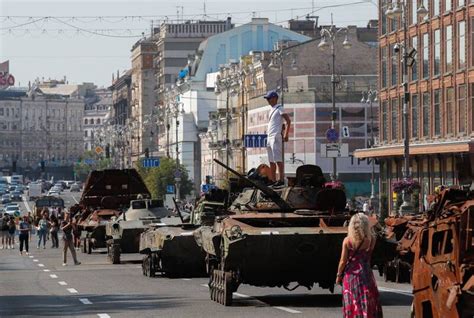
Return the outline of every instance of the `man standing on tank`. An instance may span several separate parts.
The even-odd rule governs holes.
[[[283,173],[284,169],[283,154],[283,142],[289,141],[288,140],[291,122],[289,115],[283,112],[283,108],[281,104],[278,104],[278,94],[274,91],[269,91],[264,97],[272,108],[269,113],[267,129],[267,149],[268,159],[270,163],[270,174],[269,178],[274,182],[272,186],[279,186],[284,185],[284,177]],[[276,172],[278,166],[279,179],[276,181]],[[284,119],[287,125],[283,126],[283,121]]]

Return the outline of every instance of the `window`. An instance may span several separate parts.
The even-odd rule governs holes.
[[[428,78],[429,76],[429,34],[427,33],[426,32],[423,36],[423,44],[422,42],[423,48],[423,58],[422,73],[422,77],[424,78]]]
[[[470,100],[470,108],[469,106],[471,113],[471,131],[474,131],[474,84],[470,84],[470,95],[471,93]]]
[[[440,69],[441,49],[441,41],[440,30],[438,29],[434,31],[434,73],[433,75],[435,76],[440,74]]]
[[[96,121],[96,124],[100,124],[100,119],[99,117]]]
[[[447,88],[446,93],[446,114],[447,130],[447,134],[453,134],[454,132],[454,88]]]
[[[0,116],[4,116],[4,108],[0,108]]]
[[[381,47],[381,66],[382,88],[388,87],[387,86],[387,75],[388,77],[387,70],[387,47],[383,47],[382,49]]]
[[[445,46],[446,44],[445,51],[445,72],[452,72],[453,68],[452,63],[452,47],[453,49],[452,42],[452,27],[453,26],[449,25],[445,27]]]
[[[388,139],[388,102],[386,99],[382,104],[382,126],[383,124],[382,130],[382,134],[381,138],[383,141],[387,141]]]
[[[416,54],[415,59],[415,61],[412,67],[411,68],[411,80],[414,81],[418,79],[418,54]],[[416,36],[412,38],[412,47],[418,51],[418,40]]]
[[[474,18],[471,18],[471,43],[474,43]],[[474,45],[473,45],[470,46],[471,54],[470,66],[474,66]]]
[[[417,12],[418,7],[417,0],[413,0],[411,1],[412,5],[412,12],[411,19],[410,23],[413,24],[417,23],[418,19]]]
[[[445,0],[445,12],[450,11],[452,7],[452,0]]]
[[[466,64],[465,40],[465,21],[462,21],[458,22],[458,69],[462,69],[465,68]]]
[[[412,138],[418,138],[418,109],[419,105],[418,100],[418,95],[416,94],[412,94],[411,113],[411,117],[412,127],[411,132],[412,130]]]
[[[391,56],[391,85],[393,86],[398,84],[398,65],[399,57],[398,53],[395,53],[393,48],[394,46],[395,45],[390,45],[390,48],[389,48]]]
[[[458,86],[458,108],[459,128],[459,132],[461,133],[465,133],[466,131],[467,119],[467,115],[466,94],[466,85],[462,85]]]
[[[452,230],[447,230],[443,231],[435,232],[432,237],[432,246],[431,253],[433,257],[444,254],[450,254],[453,250],[453,244],[452,240],[453,240]]]
[[[87,137],[88,137],[88,132],[86,129],[84,132],[84,136]]]
[[[398,130],[398,99],[392,99],[391,102],[391,140],[393,141],[397,141],[398,139],[398,134],[397,136]]]
[[[392,32],[398,30],[399,26],[398,21],[398,17],[394,17],[396,18],[389,19],[390,27],[390,32]]]
[[[84,122],[85,125],[88,125],[88,119],[85,119]]]
[[[440,94],[440,90],[436,89],[433,96],[434,102],[434,135],[438,136],[441,135],[441,116],[440,99],[441,101]]]
[[[465,5],[465,0],[458,0],[458,7],[461,7]]]
[[[438,16],[440,13],[440,0],[433,0],[433,16]]]
[[[430,129],[430,94],[429,92],[425,92],[424,94],[423,92],[422,111],[423,131],[423,137],[429,137]]]

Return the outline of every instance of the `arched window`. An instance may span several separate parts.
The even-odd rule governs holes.
[[[90,119],[90,124],[93,125],[94,123],[94,119],[92,119],[94,118]]]
[[[85,119],[84,122],[85,125],[88,125],[88,119]]]
[[[96,120],[96,124],[100,124],[100,118],[99,118],[97,119]]]

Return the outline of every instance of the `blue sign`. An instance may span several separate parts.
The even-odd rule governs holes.
[[[166,190],[167,194],[174,194],[175,190],[174,192],[174,185],[167,185]]]
[[[253,134],[249,135],[245,135],[244,142],[244,147],[249,148],[266,148],[267,146],[267,134]]]
[[[206,193],[215,188],[216,188],[216,186],[212,184],[205,184],[201,185],[201,192]]]
[[[160,165],[160,159],[158,158],[144,158],[142,161],[142,165],[144,168],[148,168],[159,167]]]
[[[332,128],[329,128],[326,132],[326,136],[328,141],[333,143],[338,141],[339,137],[339,135],[336,129]]]
[[[84,163],[90,165],[94,164],[95,162],[95,160],[93,159],[84,159]]]

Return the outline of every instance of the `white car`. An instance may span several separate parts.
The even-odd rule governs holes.
[[[60,194],[60,192],[59,191],[51,190],[48,192],[48,196],[59,196]]]
[[[8,213],[10,215],[14,215],[14,213],[18,211],[19,213],[20,211],[19,207],[15,206],[7,206],[5,209],[5,213]]]

